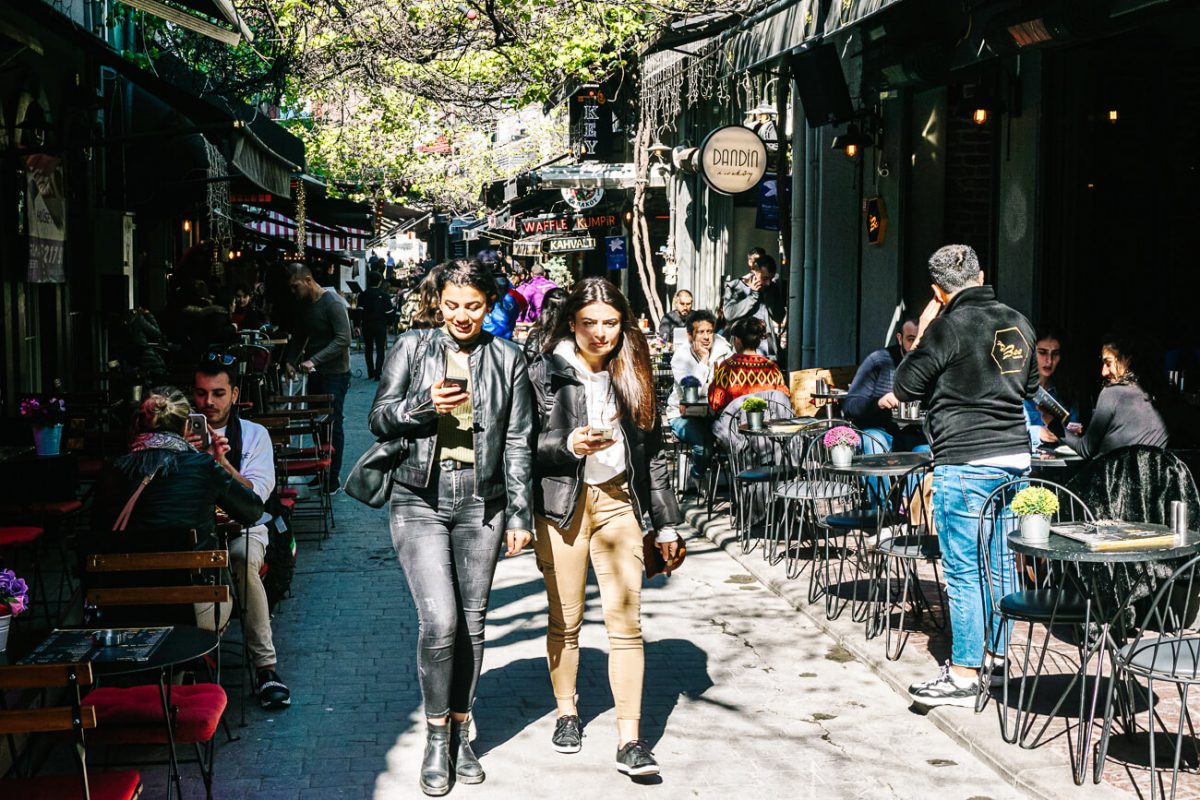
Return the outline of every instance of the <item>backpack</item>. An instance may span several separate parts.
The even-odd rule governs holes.
[[[268,533],[268,544],[265,551],[260,577],[266,594],[269,610],[273,612],[280,601],[289,596],[296,563],[296,540],[283,516],[277,515],[266,525]]]

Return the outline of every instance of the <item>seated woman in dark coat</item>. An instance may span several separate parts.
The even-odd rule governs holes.
[[[218,463],[212,452],[199,452],[184,439],[191,405],[180,389],[164,387],[153,390],[143,401],[134,419],[135,436],[130,453],[116,460],[99,478],[95,495],[94,534],[90,546],[80,547],[89,552],[144,552],[215,548],[216,507],[220,508],[234,520],[248,526],[263,516],[263,504],[256,494]],[[179,581],[178,577],[142,573],[136,585],[150,586]],[[128,517],[122,530],[113,530],[137,489],[144,486],[128,511]],[[228,441],[209,431],[215,451],[228,450]]]
[[[1106,384],[1101,391],[1093,416],[1085,432],[1075,423],[1070,424],[1064,441],[1084,458],[1092,458],[1129,445],[1145,445],[1165,449],[1168,440],[1167,429],[1150,396],[1140,383],[1137,375],[1130,345],[1110,336],[1102,347],[1102,377]]]

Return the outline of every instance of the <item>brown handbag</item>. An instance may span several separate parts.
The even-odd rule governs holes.
[[[643,539],[644,565],[647,579],[652,578],[661,573],[670,574],[681,566],[686,556],[686,546],[681,536],[678,540],[679,546],[675,557],[669,562],[664,558],[656,540],[656,533],[652,531],[644,535]]]

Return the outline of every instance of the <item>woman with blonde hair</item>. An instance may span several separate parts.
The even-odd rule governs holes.
[[[648,346],[626,298],[606,279],[588,278],[576,285],[566,300],[541,358],[531,365],[531,379],[537,396],[539,425],[534,466],[534,483],[537,530],[535,549],[549,598],[548,663],[559,716],[551,743],[559,752],[572,753],[581,749],[582,726],[576,705],[576,682],[589,560],[597,576],[610,645],[609,676],[617,714],[617,770],[634,777],[657,774],[660,768],[639,732],[644,668],[640,602],[644,565],[642,520],[649,514],[664,558],[671,563],[679,549],[679,537],[673,529],[681,520],[664,456]]]

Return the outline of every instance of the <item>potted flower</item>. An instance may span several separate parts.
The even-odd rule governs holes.
[[[6,649],[12,618],[26,610],[28,603],[28,588],[24,580],[16,577],[15,573],[10,569],[2,569],[0,573],[0,653]]]
[[[699,379],[691,375],[687,375],[680,382],[683,392],[683,402],[687,404],[694,404],[699,402],[699,392],[701,385]]]
[[[765,399],[757,397],[746,397],[742,403],[742,409],[746,414],[747,424],[749,429],[755,431],[759,431],[763,430],[764,422],[764,415],[768,405]]]
[[[48,397],[30,396],[19,403],[19,413],[32,427],[37,454],[41,456],[58,455],[60,451],[62,429],[65,418],[65,401],[57,397]]]
[[[1045,542],[1049,539],[1050,525],[1050,518],[1059,511],[1059,502],[1057,497],[1052,491],[1041,487],[1031,486],[1023,489],[1015,495],[1010,505],[1010,511],[1021,518],[1020,527],[1022,539],[1031,542]]]
[[[827,431],[823,438],[823,443],[829,451],[832,464],[836,467],[845,467],[849,466],[853,457],[855,450],[861,443],[860,437],[852,428],[845,426],[836,426]]]

